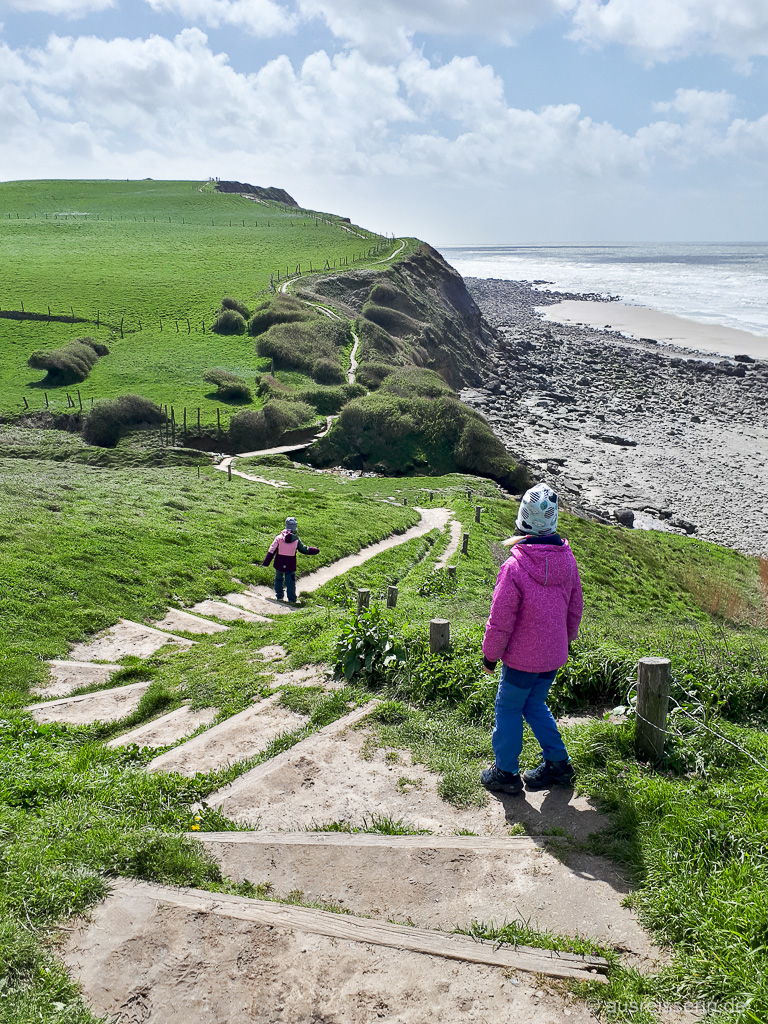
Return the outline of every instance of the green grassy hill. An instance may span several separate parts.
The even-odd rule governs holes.
[[[251,305],[279,276],[364,262],[367,252],[381,242],[379,237],[336,216],[214,191],[210,183],[140,181],[33,181],[0,184],[0,258],[4,271],[0,294],[0,415],[24,410],[24,396],[33,410],[44,407],[43,389],[37,386],[43,375],[26,366],[31,351],[59,347],[80,336],[93,336],[110,347],[110,353],[79,387],[84,400],[108,398],[135,391],[161,404],[201,408],[204,422],[213,422],[217,403],[201,376],[204,369],[219,366],[250,379],[269,363],[256,356],[252,338],[211,334],[210,328],[222,297],[231,294]],[[7,319],[21,311],[76,319],[76,323]],[[49,400],[55,409],[66,408],[65,396],[47,387]],[[395,248],[392,243],[375,258],[381,259]]]

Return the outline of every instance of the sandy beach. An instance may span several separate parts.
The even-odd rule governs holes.
[[[530,467],[533,474],[555,485],[571,509],[605,521],[691,535],[753,554],[768,554],[768,362],[753,359],[740,343],[737,354],[745,359],[697,357],[643,330],[631,339],[618,329],[617,302],[577,303],[593,308],[601,329],[585,324],[584,315],[575,323],[560,323],[543,316],[541,307],[554,308],[575,296],[538,291],[525,282],[468,278],[467,285],[487,319],[498,329],[498,342],[489,355],[485,386],[462,391],[461,398],[483,414],[511,453]]]
[[[712,324],[706,324],[646,307],[613,302],[598,302],[586,300],[567,299],[556,304],[536,307],[543,320],[564,324],[580,325],[602,330],[609,330],[637,340],[649,338],[660,343],[698,352],[731,357],[745,353],[757,359],[768,359],[768,337],[761,337],[746,331]]]

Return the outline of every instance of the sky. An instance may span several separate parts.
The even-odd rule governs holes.
[[[73,178],[227,179],[285,188],[303,206],[338,213],[377,231],[418,236],[436,245],[696,241],[768,241],[768,2],[761,0],[0,0],[0,179]]]

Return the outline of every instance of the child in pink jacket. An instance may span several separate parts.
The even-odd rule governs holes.
[[[558,669],[567,661],[570,642],[576,638],[583,611],[582,591],[577,565],[569,544],[557,534],[558,508],[557,494],[542,482],[524,494],[516,521],[516,535],[509,543],[513,551],[499,571],[483,642],[484,671],[494,673],[498,660],[502,661],[502,671],[495,704],[495,725],[492,737],[495,763],[481,774],[482,784],[489,790],[518,794],[525,784],[530,790],[571,783],[574,771],[557,725],[545,701]],[[542,761],[535,769],[524,772],[521,780],[518,766],[523,740],[523,718],[527,721],[542,749]]]
[[[269,566],[274,557],[275,567],[275,577],[274,586],[277,600],[282,601],[284,590],[287,590],[287,598],[289,603],[293,604],[297,603],[295,576],[296,578],[296,554],[297,550],[303,554],[315,555],[319,553],[319,547],[308,547],[299,539],[298,534],[297,520],[293,517],[288,517],[285,521],[285,529],[275,537],[263,562],[264,566]]]

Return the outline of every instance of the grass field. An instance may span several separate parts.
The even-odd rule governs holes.
[[[377,236],[332,216],[212,191],[212,186],[194,182],[39,181],[0,184],[0,257],[5,271],[0,291],[0,312],[17,311],[72,316],[88,322],[65,324],[0,318],[0,414],[23,411],[23,395],[34,409],[44,405],[42,390],[36,386],[43,375],[25,364],[35,349],[56,347],[83,335],[93,335],[110,347],[110,353],[79,388],[84,399],[109,398],[131,391],[163,404],[202,409],[205,422],[215,420],[215,405],[221,405],[226,421],[228,408],[210,396],[212,389],[201,380],[203,370],[219,366],[251,380],[262,364],[255,353],[253,338],[211,335],[210,327],[222,297],[230,294],[250,304],[270,287],[270,277],[342,265],[367,265],[366,252],[380,241]],[[66,408],[66,398],[47,389],[54,408]],[[374,258],[381,259],[395,248],[394,242]]]
[[[2,673],[0,752],[1,976],[6,977],[0,1020],[91,1021],[43,941],[54,924],[92,905],[115,874],[241,892],[180,835],[193,821],[189,805],[250,766],[248,762],[192,779],[144,774],[145,752],[105,748],[102,740],[184,702],[220,708],[222,718],[247,706],[267,685],[253,662],[254,648],[282,641],[298,663],[336,660],[342,635],[355,628],[349,609],[357,586],[366,585],[380,607],[388,583],[399,584],[398,609],[372,623],[380,636],[391,635],[408,655],[389,672],[376,671],[333,694],[287,691],[284,701],[312,715],[310,726],[279,741],[285,747],[365,699],[367,687],[388,698],[375,729],[381,743],[406,749],[439,774],[444,797],[466,807],[486,799],[476,775],[491,756],[489,733],[495,682],[479,669],[479,643],[500,556],[498,542],[512,531],[516,507],[486,481],[455,475],[429,480],[435,503],[452,507],[470,537],[469,556],[458,558],[459,588],[432,570],[447,537],[436,532],[389,551],[306,598],[303,612],[271,623],[242,623],[181,653],[160,652],[142,665],[142,676],[153,682],[135,715],[119,723],[76,728],[35,725],[23,711],[29,686],[44,676],[43,658],[66,655],[69,644],[123,616],[140,619],[158,614],[167,603],[226,592],[237,581],[267,583],[272,573],[260,565],[267,544],[288,512],[298,515],[302,537],[321,548],[319,559],[303,560],[305,571],[415,521],[414,503],[429,501],[423,480],[344,477],[246,459],[243,466],[290,483],[279,490],[194,466],[148,466],[139,459],[140,439],[127,438],[110,454],[113,466],[81,465],[82,449],[69,435],[46,431],[44,449],[35,450],[36,432],[3,427],[4,450],[19,454],[0,463],[0,494],[6,586],[0,598],[0,669]],[[593,848],[614,857],[632,872],[637,887],[632,904],[673,954],[668,969],[648,978],[614,966],[608,991],[587,993],[606,1021],[654,1022],[653,1012],[610,1008],[633,999],[696,1000],[743,1008],[715,1013],[711,1020],[756,1024],[768,1013],[765,893],[768,889],[764,772],[749,756],[768,763],[768,648],[764,630],[744,624],[765,614],[757,561],[697,540],[604,527],[564,515],[562,524],[581,565],[588,608],[582,633],[553,697],[560,709],[582,707],[598,697],[623,702],[634,659],[643,653],[672,655],[677,698],[686,690],[707,706],[707,730],[681,718],[661,773],[634,759],[632,722],[569,727],[565,737],[579,770],[579,785],[609,809],[613,823]],[[431,657],[425,641],[432,616],[450,618],[454,642],[449,656]],[[711,614],[710,600],[724,586],[741,596],[742,625]],[[541,945],[558,941],[547,935],[514,929],[503,938]],[[232,827],[215,813],[204,811],[201,828]],[[523,760],[535,761],[534,743],[528,735]],[[565,835],[562,856],[578,847]],[[483,506],[482,523],[474,523],[474,505]]]

